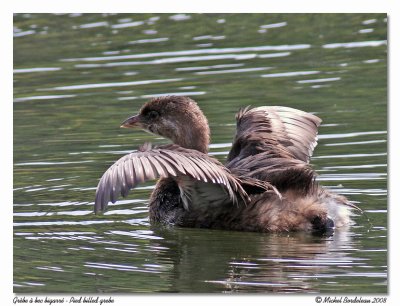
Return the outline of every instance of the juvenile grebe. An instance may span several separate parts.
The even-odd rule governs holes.
[[[150,221],[187,227],[198,227],[233,230],[267,232],[306,231],[324,232],[350,223],[348,208],[352,206],[345,197],[332,193],[319,186],[315,180],[316,174],[309,164],[309,160],[317,143],[317,134],[321,119],[314,115],[288,107],[269,106],[241,109],[236,116],[237,130],[225,165],[207,155],[210,133],[207,120],[195,101],[187,97],[179,96],[167,96],[155,98],[144,104],[138,114],[129,118],[122,123],[121,127],[137,127],[172,140],[173,144],[165,145],[154,148],[144,144],[139,150],[121,158],[104,173],[97,187],[94,209],[95,213],[106,210],[109,201],[115,203],[119,194],[124,197],[138,184],[161,177],[151,195],[149,206]]]

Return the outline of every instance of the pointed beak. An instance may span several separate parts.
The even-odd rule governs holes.
[[[130,117],[126,119],[126,120],[122,122],[120,127],[123,128],[129,128],[140,127],[140,120],[139,115],[135,115],[135,116]]]

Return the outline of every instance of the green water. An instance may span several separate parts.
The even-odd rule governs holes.
[[[387,49],[386,14],[69,14],[59,15],[37,14],[16,14],[14,20],[14,290],[21,293],[164,292],[214,292],[387,293]],[[306,234],[283,234],[279,235],[161,227],[149,224],[147,206],[154,182],[138,187],[128,198],[111,205],[105,216],[94,216],[92,212],[95,189],[101,174],[122,155],[136,149],[145,141],[162,144],[168,141],[142,132],[118,128],[120,123],[152,96],[172,93],[186,95],[196,100],[208,118],[212,134],[210,153],[222,161],[226,158],[235,130],[234,115],[241,106],[281,105],[293,107],[315,113],[323,119],[318,146],[311,162],[318,172],[320,183],[345,195],[364,210],[370,220],[355,212],[355,224],[348,230],[336,231],[332,237],[316,237]]]

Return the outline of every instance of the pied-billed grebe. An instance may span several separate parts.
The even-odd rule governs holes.
[[[106,209],[109,201],[116,202],[118,195],[127,196],[130,189],[143,182],[161,177],[151,195],[149,207],[151,221],[187,227],[199,227],[234,230],[268,232],[299,231],[330,231],[335,227],[343,226],[350,222],[348,209],[351,205],[345,197],[329,192],[318,185],[315,180],[316,174],[309,164],[309,160],[317,141],[317,130],[321,120],[314,115],[293,108],[274,106],[268,107],[244,108],[236,115],[237,131],[225,165],[208,155],[209,129],[207,120],[195,101],[187,97],[179,96],[166,96],[152,99],[143,106],[137,115],[130,117],[122,123],[122,127],[137,127],[172,140],[173,144],[152,148],[148,145],[121,158],[104,173],[97,187],[94,209],[96,213]]]

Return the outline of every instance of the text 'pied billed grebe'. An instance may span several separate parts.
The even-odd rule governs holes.
[[[97,187],[94,209],[96,213],[106,210],[109,201],[115,203],[119,194],[124,197],[139,183],[160,178],[151,195],[149,206],[150,221],[187,227],[198,227],[220,229],[264,232],[309,231],[325,232],[349,224],[349,207],[354,206],[344,197],[325,190],[315,180],[316,174],[309,164],[310,158],[317,143],[317,131],[322,119],[314,115],[292,108],[276,106],[267,106],[241,109],[236,116],[237,130],[225,165],[208,155],[209,136],[210,132],[207,120],[195,101],[187,97],[179,96],[166,96],[153,99],[143,105],[138,114],[129,118],[122,123],[122,127],[137,127],[172,140],[173,144],[165,145],[153,148],[149,145],[144,145],[137,151],[124,156],[112,165],[103,175]]]

